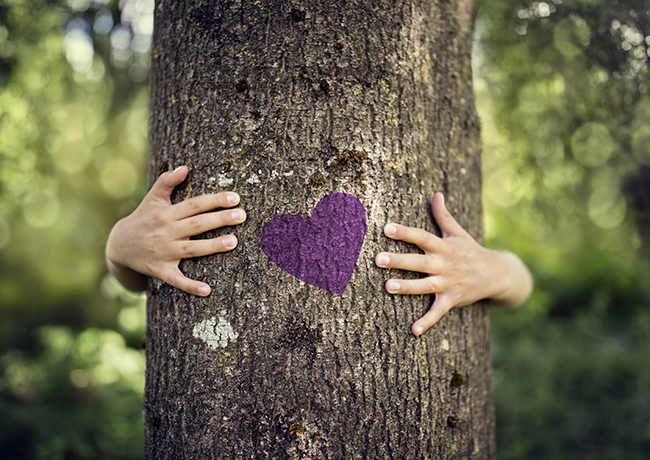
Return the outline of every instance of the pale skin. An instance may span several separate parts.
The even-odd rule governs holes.
[[[414,323],[411,328],[413,334],[417,336],[425,332],[453,307],[468,305],[480,300],[489,299],[491,304],[512,308],[518,307],[525,302],[532,292],[533,283],[531,275],[522,261],[515,255],[506,251],[496,251],[485,248],[476,242],[457,222],[447,210],[442,193],[436,193],[433,198],[431,207],[434,218],[442,233],[442,238],[423,230],[392,223],[387,224],[384,228],[385,235],[392,239],[404,241],[418,246],[425,254],[410,254],[378,253],[375,259],[376,266],[419,272],[428,275],[424,278],[408,280],[398,279],[389,279],[385,285],[387,292],[394,294],[436,294],[436,298],[428,312]]]
[[[231,209],[239,203],[240,197],[236,193],[228,192],[198,196],[173,205],[170,199],[173,189],[183,181],[188,173],[188,167],[182,166],[173,171],[162,174],[134,212],[121,220],[113,228],[108,239],[106,249],[107,264],[110,271],[126,288],[135,291],[146,290],[147,277],[154,277],[193,295],[206,296],[212,291],[208,284],[187,278],[179,269],[181,259],[208,255],[229,251],[236,247],[237,239],[233,234],[211,239],[190,240],[190,237],[218,228],[244,223],[246,216],[245,211],[239,208]]]
[[[173,171],[162,174],[135,211],[118,222],[112,230],[107,241],[106,256],[109,270],[128,290],[141,291],[146,289],[147,277],[154,277],[193,295],[206,296],[212,291],[208,284],[188,278],[180,271],[179,264],[182,259],[203,256],[230,251],[237,246],[237,238],[231,234],[212,239],[190,240],[191,236],[199,235],[207,231],[243,223],[247,217],[245,211],[236,207],[240,200],[236,193],[228,192],[198,196],[173,205],[170,199],[173,189],[183,181],[188,173],[187,167],[183,166]],[[512,253],[487,249],[478,244],[456,221],[447,210],[441,193],[436,193],[432,201],[432,213],[442,233],[442,238],[423,230],[389,222],[383,229],[387,237],[417,245],[425,254],[411,254],[379,253],[375,259],[377,266],[426,273],[425,278],[407,280],[390,278],[384,286],[390,294],[436,294],[436,299],[427,313],[410,327],[414,335],[421,335],[453,307],[468,305],[483,299],[490,299],[491,304],[513,308],[522,304],[532,292],[532,277],[521,260]]]

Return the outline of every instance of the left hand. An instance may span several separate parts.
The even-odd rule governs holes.
[[[205,256],[232,250],[237,244],[237,238],[233,235],[191,241],[190,237],[211,230],[243,223],[247,217],[245,211],[239,208],[233,209],[240,201],[239,194],[228,192],[196,196],[176,204],[171,204],[171,193],[186,178],[189,171],[185,165],[171,172],[165,172],[157,180],[135,211],[115,224],[109,236],[106,247],[106,257],[109,270],[128,290],[141,291],[146,289],[148,276],[157,278],[177,288],[194,295],[205,296],[210,295],[211,287],[206,283],[186,277],[179,268],[180,261],[185,258]]]
[[[385,286],[387,291],[392,294],[436,294],[436,298],[429,311],[412,325],[411,329],[414,335],[418,336],[428,329],[453,307],[468,305],[485,298],[502,299],[510,289],[511,278],[509,266],[499,252],[482,247],[458,224],[445,207],[443,195],[437,192],[432,199],[432,210],[434,218],[442,232],[442,239],[424,230],[391,223],[385,225],[384,232],[389,238],[414,244],[423,250],[425,254],[409,254],[379,253],[375,259],[377,266],[426,273],[427,277],[413,280],[389,279]]]

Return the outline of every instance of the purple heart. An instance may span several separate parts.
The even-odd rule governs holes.
[[[298,215],[285,214],[274,217],[262,229],[260,240],[262,249],[267,256],[282,269],[299,279],[312,285],[339,295],[343,294],[351,277],[363,243],[366,227],[366,214],[362,203],[353,195],[342,193],[333,193],[322,198],[314,209],[310,220]]]

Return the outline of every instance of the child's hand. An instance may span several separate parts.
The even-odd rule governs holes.
[[[451,307],[468,305],[482,299],[491,299],[505,306],[518,306],[528,298],[532,289],[532,279],[525,266],[514,254],[486,249],[480,245],[458,224],[445,207],[443,195],[437,192],[432,201],[432,210],[434,218],[442,232],[442,239],[424,230],[390,223],[385,226],[384,231],[387,237],[417,245],[425,254],[404,254],[382,253],[377,255],[375,261],[378,266],[384,268],[394,268],[425,273],[430,276],[424,278],[411,280],[391,279],[386,282],[386,291],[395,294],[436,294],[436,299],[429,311],[412,325],[413,334],[420,335],[439,320]]]
[[[212,239],[190,240],[190,236],[197,235],[216,228],[238,224],[245,221],[246,215],[242,209],[226,210],[215,212],[207,212],[219,208],[228,208],[238,205],[240,198],[236,193],[228,192],[195,197],[174,205],[171,204],[170,197],[173,189],[183,181],[188,173],[188,168],[183,166],[172,172],[167,172],[161,175],[136,210],[115,225],[108,239],[106,251],[107,261],[110,271],[128,289],[139,291],[146,290],[146,276],[156,277],[179,289],[195,295],[207,296],[212,289],[207,284],[186,278],[178,267],[181,259],[208,255],[233,249],[238,244],[235,235],[228,235]]]

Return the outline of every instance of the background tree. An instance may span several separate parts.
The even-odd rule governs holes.
[[[471,55],[474,6],[472,2],[347,2],[338,6],[329,2],[257,2],[253,3],[160,1],[156,8],[152,59],[149,175],[187,163],[192,177],[175,191],[173,202],[210,191],[237,190],[249,217],[246,223],[233,229],[241,244],[231,254],[185,260],[182,271],[213,286],[213,295],[201,299],[154,281],[149,289],[145,407],[145,456],[149,458],[303,457],[314,458],[346,458],[357,454],[371,458],[490,458],[494,457],[488,324],[485,306],[455,309],[425,335],[415,339],[408,327],[430,307],[430,296],[391,296],[383,288],[388,273],[375,267],[374,254],[386,248],[408,252],[408,245],[391,243],[383,235],[383,227],[389,220],[433,230],[428,201],[435,191],[444,190],[451,211],[478,240],[482,235],[479,123],[473,104]],[[361,255],[346,291],[340,296],[299,281],[273,264],[260,249],[261,227],[280,213],[308,215],[321,198],[336,191],[358,196],[367,211],[367,230]]]

